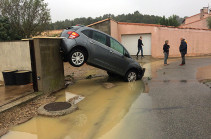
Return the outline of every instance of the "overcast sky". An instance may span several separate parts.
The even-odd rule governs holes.
[[[122,14],[133,13],[133,12],[138,10],[140,13],[145,14],[162,16],[164,15],[168,17],[172,15],[173,14],[179,15],[180,17],[189,16],[199,13],[200,9],[203,7],[207,7],[209,2],[211,8],[211,0],[44,0],[49,4],[48,8],[50,8],[51,12],[52,22],[54,22],[60,20],[70,19],[71,20],[75,18],[86,17],[90,17],[94,18],[106,14],[110,13],[115,15]]]

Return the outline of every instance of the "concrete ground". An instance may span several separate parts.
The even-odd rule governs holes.
[[[68,115],[54,118],[50,118],[41,116],[36,116],[27,122],[10,128],[10,132],[1,138],[3,139],[24,137],[29,138],[42,138],[49,139],[54,138],[77,139],[122,139],[161,138],[211,138],[211,89],[209,86],[211,79],[211,57],[203,57],[187,58],[185,66],[179,66],[181,59],[179,58],[168,60],[169,66],[163,66],[163,60],[155,59],[148,57],[138,60],[142,66],[146,68],[146,72],[143,80],[130,83],[123,82],[119,79],[109,79],[105,72],[98,78],[83,80],[77,80],[75,84],[70,86],[66,89],[55,94],[56,101],[68,101],[68,97],[71,93],[83,96],[85,99],[78,103],[79,110]],[[86,71],[81,75],[90,75],[88,69],[93,69],[90,67],[85,67]],[[108,83],[113,85],[107,88]],[[99,73],[104,71],[98,70]]]
[[[18,85],[7,86],[3,86],[5,85],[0,86],[0,110],[2,106],[7,104],[11,102],[20,98],[21,97],[25,96],[34,92],[33,90],[33,86],[29,84],[27,85],[22,85],[16,86]]]

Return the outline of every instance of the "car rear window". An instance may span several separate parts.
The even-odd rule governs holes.
[[[82,33],[88,37],[91,38],[91,30],[86,29],[88,30],[83,30]]]
[[[103,34],[99,32],[95,31],[93,31],[92,39],[93,39],[101,43],[106,45],[106,35]]]

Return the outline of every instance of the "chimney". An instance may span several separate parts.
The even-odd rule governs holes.
[[[200,19],[201,19],[208,15],[209,9],[208,7],[203,7],[200,11]]]

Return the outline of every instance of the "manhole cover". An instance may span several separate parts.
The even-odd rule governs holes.
[[[78,109],[77,105],[71,103],[65,102],[55,102],[51,103],[48,104],[44,105],[43,105],[38,108],[38,114],[48,116],[60,116],[64,115],[69,114]]]
[[[67,102],[52,102],[54,103],[50,103],[44,106],[44,109],[48,111],[59,111],[67,109],[71,107],[71,104]]]

